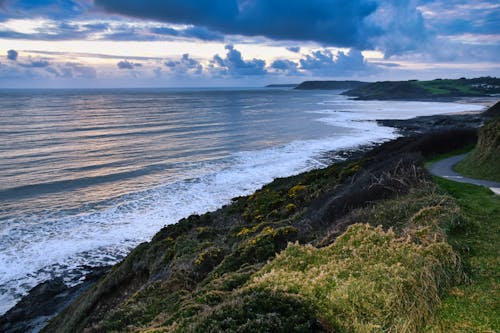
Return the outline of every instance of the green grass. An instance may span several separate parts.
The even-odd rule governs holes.
[[[482,179],[487,179],[500,182],[500,119],[495,119],[485,124],[479,131],[479,137],[477,145],[471,153],[462,161],[455,166],[455,170],[467,176]]]
[[[427,167],[432,164],[434,163],[453,156],[458,155],[464,154],[468,153],[474,149],[474,145],[469,145],[461,149],[454,150],[450,152],[443,154],[441,154],[427,160],[426,161],[425,166]]]
[[[415,83],[417,84],[431,93],[435,95],[445,95],[455,93],[460,93],[466,95],[474,95],[479,93],[469,85],[466,81],[454,80],[444,80],[422,81]]]
[[[431,332],[500,332],[500,197],[495,195],[486,188],[468,184],[459,183],[436,177],[435,181],[440,188],[455,198],[463,213],[475,223],[476,227],[467,232],[451,235],[449,241],[454,244],[460,244],[462,248],[462,255],[470,277],[469,281],[452,289],[450,293],[443,301],[438,317],[438,324],[427,330]]]

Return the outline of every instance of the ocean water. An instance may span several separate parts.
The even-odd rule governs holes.
[[[62,276],[69,285],[77,284],[89,267],[107,265],[117,262],[139,243],[148,240],[161,228],[191,214],[214,210],[229,202],[232,197],[248,194],[277,177],[287,176],[326,165],[335,151],[390,139],[398,136],[393,129],[376,125],[374,119],[403,119],[417,116],[482,109],[476,105],[418,102],[354,101],[335,92],[299,91],[280,89],[213,89],[155,90],[0,90],[0,314],[8,310],[33,286],[53,277]]]

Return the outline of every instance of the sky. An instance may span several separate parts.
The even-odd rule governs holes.
[[[0,88],[62,88],[259,86],[275,83],[296,83],[306,80],[340,80],[349,79],[366,81],[500,76],[500,1],[494,0],[192,0],[0,0]]]

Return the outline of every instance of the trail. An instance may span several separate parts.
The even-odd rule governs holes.
[[[483,186],[490,188],[495,194],[500,195],[500,183],[493,181],[477,179],[465,177],[459,174],[453,170],[453,166],[457,164],[467,156],[467,154],[462,154],[447,158],[431,164],[428,168],[431,173],[436,176],[455,181],[464,183],[468,183],[476,185]]]

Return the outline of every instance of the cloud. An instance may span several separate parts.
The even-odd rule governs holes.
[[[3,7],[3,10],[8,13],[9,17],[17,17],[21,18],[30,17],[34,17],[34,13],[37,17],[49,17],[54,19],[61,20],[79,16],[86,12],[93,7],[92,2],[85,0],[18,0],[12,1],[4,0],[0,0],[0,7]]]
[[[95,0],[96,5],[101,9],[113,13],[147,19],[153,19],[171,23],[194,25],[227,34],[236,34],[250,36],[263,36],[277,40],[306,40],[343,46],[370,47],[369,39],[378,35],[379,31],[367,23],[366,19],[377,10],[378,4],[373,0],[317,0],[301,1],[279,0],[255,0],[251,1],[233,0],[204,1],[194,0],[166,0],[162,1],[148,0]]]
[[[296,46],[290,46],[292,47],[287,47],[287,50],[294,53],[299,53],[301,49],[300,47]]]
[[[4,22],[2,27],[0,23],[0,37],[7,39],[43,40],[49,41],[68,40],[81,40],[90,38],[96,33],[102,30],[107,30],[103,26],[71,23],[64,21],[49,20],[41,19],[31,20],[24,19],[9,19]],[[26,32],[20,31],[18,27],[24,25],[31,25],[32,32]]]
[[[122,60],[117,63],[117,67],[120,69],[133,69],[137,67],[142,67],[142,64],[138,63],[134,63],[130,62],[127,60]]]
[[[94,79],[98,76],[95,68],[79,63],[72,62],[68,62],[58,68],[60,71],[59,76],[66,78],[77,78]]]
[[[31,62],[23,66],[18,63],[9,62],[9,63],[0,64],[0,87],[39,87],[43,88],[50,87],[79,87],[86,82],[86,87],[92,87],[97,77],[97,71],[92,67],[84,64],[73,62],[50,64],[42,66],[37,66],[37,62]]]
[[[93,53],[81,52],[67,52],[53,51],[31,50],[26,50],[27,53],[46,55],[61,57],[87,57],[105,59],[115,59],[122,60],[123,56],[114,55],[106,54]],[[127,60],[131,60],[148,61],[162,60],[163,58],[159,57],[137,56],[126,56]]]
[[[336,55],[326,48],[322,50],[315,51],[301,59],[300,60],[301,69],[309,72],[314,75],[319,77],[332,76],[350,76],[361,72],[366,73],[375,70],[374,66],[369,65],[365,60],[362,54],[359,50],[351,49],[349,53],[339,51]]]
[[[459,35],[464,33],[475,34],[498,34],[500,31],[499,25],[500,17],[500,5],[497,0],[478,0],[474,1],[452,0],[446,1],[423,1],[422,10],[426,23],[431,29],[442,35]]]
[[[373,61],[369,63],[372,65],[391,68],[401,67],[401,65],[396,63],[388,62],[379,62],[375,61],[374,63]]]
[[[382,32],[378,36],[374,36],[371,40],[373,44],[383,51],[386,57],[394,55],[400,54],[420,48],[433,39],[434,36],[427,30],[422,13],[417,8],[417,0],[389,0],[387,1],[380,1],[378,10],[368,18],[368,22]]]
[[[241,56],[241,52],[235,49],[233,45],[226,45],[225,48],[227,51],[226,56],[223,58],[217,54],[213,58],[210,64],[211,68],[215,73],[220,75],[241,76],[248,76],[263,75],[267,74],[265,67],[265,61],[260,59],[254,59],[245,61]]]
[[[298,75],[302,74],[298,71],[298,63],[289,60],[283,59],[278,59],[273,62],[270,66],[270,68],[275,70],[278,73],[288,75]]]
[[[26,63],[18,63],[21,67],[30,68],[44,68],[49,66],[51,64],[46,60],[31,60],[30,58],[30,61]]]
[[[18,52],[14,50],[8,50],[7,53],[7,59],[13,61],[17,61],[18,56]]]
[[[197,60],[190,58],[189,54],[183,54],[180,60],[167,60],[164,65],[172,72],[177,75],[198,75],[202,74],[203,70],[203,66]]]
[[[211,31],[203,27],[198,27],[195,26],[182,29],[176,29],[169,27],[155,27],[150,29],[151,32],[158,35],[163,35],[181,37],[190,38],[194,38],[206,41],[224,41],[224,36],[220,33]]]

